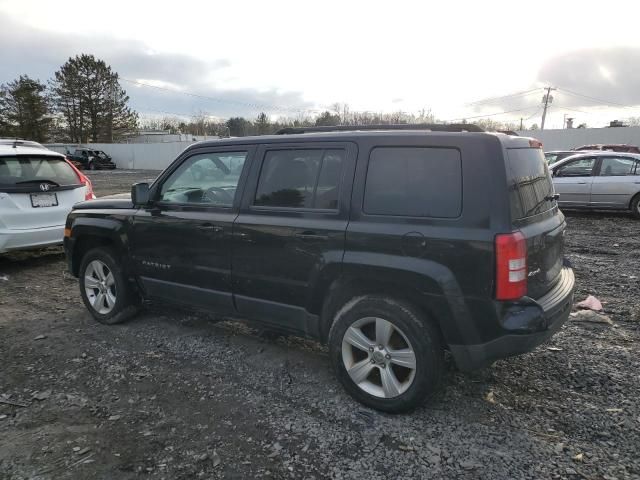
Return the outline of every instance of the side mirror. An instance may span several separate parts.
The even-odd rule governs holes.
[[[131,191],[131,196],[132,202],[134,206],[145,206],[149,203],[150,197],[149,183],[137,183],[132,186]]]

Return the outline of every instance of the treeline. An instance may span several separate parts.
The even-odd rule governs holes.
[[[361,112],[350,111],[346,104],[335,104],[329,109],[316,116],[301,114],[293,118],[284,118],[272,119],[263,111],[254,118],[234,117],[225,120],[212,118],[205,115],[195,116],[188,121],[176,116],[168,116],[161,118],[147,118],[141,120],[140,125],[141,130],[162,130],[174,134],[204,135],[211,136],[243,136],[272,134],[283,128],[290,127],[385,124],[418,123],[437,123],[436,117],[429,111],[423,111],[418,114],[412,114],[404,112],[383,113]]]
[[[97,59],[92,55],[82,54],[68,60],[46,84],[23,74],[13,81],[0,86],[0,137],[16,137],[42,142],[53,141],[81,143],[91,142],[111,142],[123,136],[137,131],[138,115],[128,105],[129,98],[120,84],[118,75],[104,61]]]
[[[350,111],[347,104],[333,104],[331,108],[315,116],[301,114],[294,118],[285,118],[271,119],[264,111],[254,118],[234,117],[225,120],[212,118],[203,114],[194,116],[188,121],[177,116],[170,116],[140,119],[140,130],[165,131],[172,134],[185,134],[197,136],[208,136],[233,137],[272,134],[283,128],[293,127],[355,125],[445,123],[436,118],[430,110],[424,110],[416,114],[403,112],[379,113]],[[512,122],[501,122],[489,119],[482,119],[471,122],[489,131],[508,130],[518,130],[518,125]]]

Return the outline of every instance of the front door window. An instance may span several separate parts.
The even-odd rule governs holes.
[[[240,176],[247,156],[247,151],[241,152],[223,152],[199,154],[189,158],[166,180],[160,191],[159,202],[166,204],[184,204],[206,206],[231,207],[234,200]]]

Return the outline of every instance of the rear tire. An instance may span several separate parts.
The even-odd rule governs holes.
[[[407,302],[380,295],[367,295],[350,300],[337,312],[328,339],[331,363],[338,379],[349,394],[360,403],[377,410],[392,413],[399,413],[412,410],[423,404],[425,400],[437,392],[444,370],[444,354],[438,330],[420,311]]]
[[[631,204],[631,208],[633,216],[637,219],[640,219],[640,194],[637,194],[632,200]]]
[[[98,247],[87,252],[82,259],[79,271],[79,279],[81,296],[86,307],[95,319],[101,323],[109,325],[120,323],[126,321],[137,313],[139,304],[136,293],[124,276],[116,255],[112,248],[105,247]]]

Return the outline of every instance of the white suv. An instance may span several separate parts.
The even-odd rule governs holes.
[[[62,243],[66,218],[75,203],[95,198],[90,180],[60,154],[47,149],[37,143],[17,140],[0,140],[0,253],[17,249],[43,247]]]

